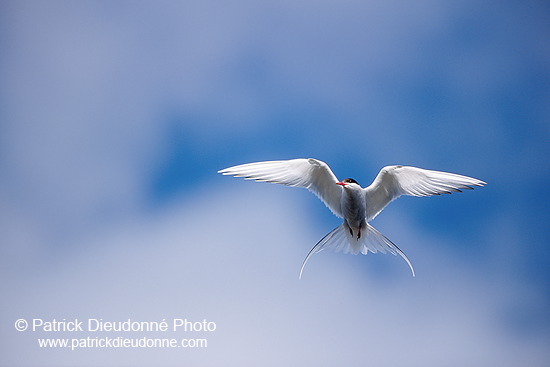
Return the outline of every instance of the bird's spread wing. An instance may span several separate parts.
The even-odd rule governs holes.
[[[327,164],[321,161],[309,158],[311,159],[299,159],[259,162],[240,165],[223,169],[217,172],[226,175],[231,175],[253,180],[306,188],[320,198],[331,211],[338,217],[342,217],[340,205],[341,205],[342,187],[336,184],[338,180]]]
[[[484,186],[486,183],[480,180],[473,178],[456,174],[404,166],[387,166],[381,170],[371,185],[365,189],[367,208],[367,221],[372,220],[388,203],[402,195],[421,196],[439,195],[443,193],[448,194],[455,192],[461,192],[461,189],[472,189],[472,186]]]

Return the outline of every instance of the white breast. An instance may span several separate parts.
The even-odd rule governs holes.
[[[355,228],[361,227],[366,217],[366,203],[363,190],[359,188],[357,189],[350,187],[346,187],[342,196],[342,200],[341,207],[344,218],[350,227]]]

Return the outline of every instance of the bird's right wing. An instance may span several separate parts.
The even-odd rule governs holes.
[[[327,164],[321,161],[312,158],[308,159],[298,159],[260,162],[245,164],[231,167],[218,171],[218,173],[253,180],[306,188],[320,198],[331,211],[338,217],[343,217],[341,211],[341,207],[342,186],[336,185],[338,180]]]
[[[443,193],[448,194],[455,192],[461,192],[461,189],[472,189],[472,186],[484,186],[486,183],[478,179],[451,173],[423,169],[414,167],[404,166],[386,166],[379,173],[371,185],[364,189],[367,203],[367,221],[373,219],[390,202],[402,195],[419,196],[424,196],[439,195]]]

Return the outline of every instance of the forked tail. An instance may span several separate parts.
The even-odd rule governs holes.
[[[340,252],[356,254],[361,253],[366,255],[369,251],[374,253],[381,252],[385,254],[387,250],[394,255],[400,255],[406,261],[410,268],[413,276],[415,276],[415,272],[411,263],[405,254],[390,240],[373,227],[367,223],[366,230],[360,238],[354,238],[349,232],[343,224],[335,228],[321,239],[308,253],[301,267],[299,278],[301,278],[306,263],[313,254],[318,253],[325,249],[330,249],[336,252]]]

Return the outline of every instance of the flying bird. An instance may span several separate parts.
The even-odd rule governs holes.
[[[405,254],[390,240],[369,224],[389,203],[402,195],[421,197],[459,192],[463,189],[473,189],[473,186],[484,186],[486,182],[473,178],[456,174],[398,165],[388,166],[382,168],[370,186],[363,188],[353,179],[349,178],[339,181],[328,165],[320,160],[310,158],[259,162],[239,165],[220,170],[218,173],[263,182],[275,183],[289,186],[306,188],[313,193],[338,217],[343,218],[343,223],[324,236],[309,252],[304,260],[300,270],[300,279],[307,262],[312,255],[326,249],[355,254],[361,253],[366,255],[369,251],[373,253],[389,251],[393,255],[399,254],[407,263],[411,270],[413,276],[415,276],[414,268]]]

